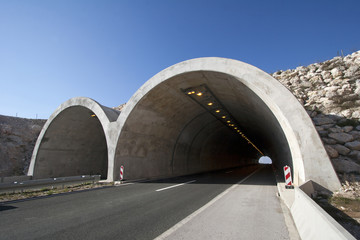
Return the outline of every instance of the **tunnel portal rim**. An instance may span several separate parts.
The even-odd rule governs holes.
[[[103,108],[99,103],[94,100],[90,98],[84,97],[75,97],[68,100],[63,103],[53,112],[49,118],[45,123],[39,135],[35,144],[28,171],[27,175],[35,177],[34,174],[36,168],[37,156],[40,149],[41,144],[43,140],[46,135],[48,129],[51,128],[52,123],[56,120],[59,115],[71,108],[76,107],[81,107],[87,109],[95,114],[100,124],[105,137],[105,142],[107,150],[107,169],[105,169],[106,175],[105,177],[108,178],[108,171],[111,162],[109,159],[109,141],[107,131],[108,125],[110,121]]]
[[[122,130],[127,123],[127,119],[133,111],[137,105],[150,91],[166,81],[179,75],[198,71],[219,72],[233,77],[242,83],[257,95],[266,105],[274,115],[281,127],[287,140],[292,158],[294,177],[295,184],[299,185],[312,178],[330,189],[338,189],[340,184],[330,160],[311,120],[306,111],[291,92],[277,80],[263,71],[249,64],[236,60],[224,58],[210,57],[193,59],[178,63],[165,69],[154,76],[138,89],[130,99],[117,119],[118,128],[119,128],[117,140],[115,146],[114,165],[115,165],[117,149],[121,146],[117,145],[120,141]],[[319,161],[326,169],[325,173],[317,174],[313,168],[319,167],[312,161]],[[277,99],[286,98],[286,104]],[[317,156],[311,154],[314,148]],[[115,176],[116,169],[113,170]],[[296,117],[290,115],[292,114],[296,115]]]

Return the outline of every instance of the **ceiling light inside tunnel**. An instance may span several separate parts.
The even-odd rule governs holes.
[[[96,117],[96,115],[94,114],[92,114],[91,117]]]
[[[262,155],[265,155],[245,136],[246,135],[237,128],[243,129],[242,127],[235,119],[210,89],[204,84],[198,86],[185,89],[185,90],[181,89],[184,93],[201,106],[212,115],[219,120],[226,126],[231,129],[234,133],[238,134],[257,151]],[[198,98],[193,96],[195,93],[198,97],[202,96],[204,97]],[[222,115],[218,114],[218,113],[222,112]],[[225,120],[229,118],[231,120]]]

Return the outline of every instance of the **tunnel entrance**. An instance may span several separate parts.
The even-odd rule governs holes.
[[[127,169],[127,178],[134,178],[176,176],[211,171],[253,164],[258,164],[259,157],[265,154],[274,159],[274,165],[281,169],[283,165],[293,166],[290,149],[283,131],[275,116],[262,99],[235,77],[223,73],[210,71],[196,71],[176,76],[165,81],[155,87],[139,101],[127,118],[120,135],[115,158],[116,170],[123,164]]]
[[[138,179],[172,177],[236,167],[259,163],[258,159],[263,155],[271,157],[274,170],[287,166],[291,167],[295,186],[311,180],[332,190],[338,189],[340,184],[326,151],[310,118],[301,104],[281,83],[266,73],[255,67],[239,61],[221,58],[198,58],[176,64],[158,73],[144,84],[131,98],[121,112],[103,106],[91,99],[82,97],[71,99],[61,105],[45,124],[36,144],[29,168],[28,174],[36,178],[85,174],[100,174],[110,182],[119,179],[120,165],[126,168],[126,179]],[[211,93],[212,99],[204,92],[196,92],[204,86]],[[212,109],[216,102],[220,103],[221,109]]]
[[[127,179],[169,177],[217,170],[257,163],[262,154],[270,157],[275,170],[287,165],[291,167],[295,186],[310,179],[331,189],[337,189],[340,185],[334,170],[312,121],[299,101],[278,81],[266,73],[255,67],[239,61],[221,58],[198,58],[176,64],[160,72],[145,83],[132,97],[117,120],[119,131],[114,156],[113,179],[118,179],[118,170],[122,164],[127,170]],[[232,116],[238,126],[250,142],[225,125],[216,115],[210,114],[207,108],[200,99],[206,95],[196,93],[196,88],[206,85]],[[186,96],[189,92],[193,99]]]
[[[98,118],[95,113],[85,107],[79,106],[72,106],[64,110],[58,114],[47,129],[43,137],[37,153],[33,174],[35,178],[62,177],[66,176],[89,175],[101,175],[102,180],[107,178],[108,162],[108,154],[106,140],[103,128]]]

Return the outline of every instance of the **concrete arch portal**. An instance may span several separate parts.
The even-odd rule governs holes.
[[[337,189],[340,185],[334,170],[315,128],[303,107],[291,93],[275,79],[257,68],[239,61],[221,58],[199,58],[176,64],[160,72],[144,84],[132,97],[126,105],[119,116],[115,116],[110,120],[105,117],[97,123],[103,127],[103,136],[97,139],[106,139],[108,164],[107,179],[111,181],[119,178],[119,169],[121,165],[125,166],[125,179],[157,178],[184,175],[258,163],[261,154],[236,131],[227,125],[214,111],[214,106],[206,105],[209,99],[221,107],[221,113],[226,113],[228,118],[235,122],[238,129],[264,154],[272,158],[274,166],[280,169],[286,164],[293,168],[293,177],[295,184],[301,184],[310,179],[330,189]],[[46,136],[40,136],[37,144],[38,152],[43,148],[47,149]],[[189,89],[203,92],[201,96],[188,96]],[[78,131],[63,139],[76,138],[85,133]],[[41,159],[41,154],[34,152],[32,164]],[[65,125],[72,124],[73,119],[68,118]],[[43,128],[50,129],[52,124]],[[29,174],[38,174],[29,170]],[[54,163],[48,163],[45,168]],[[101,135],[100,130],[96,132]]]
[[[44,126],[36,143],[28,173],[36,178],[71,176],[90,174],[91,175],[100,175],[106,179],[108,168],[108,146],[105,132],[111,119],[116,120],[119,113],[111,109],[107,109],[96,102],[88,98],[80,98],[71,99],[62,104],[51,116]]]

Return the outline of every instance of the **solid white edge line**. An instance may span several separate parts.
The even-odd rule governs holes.
[[[195,182],[197,180],[194,180],[190,181],[183,183],[167,187],[155,190],[157,191],[157,192],[169,189],[180,186],[191,183]]]
[[[154,239],[155,240],[162,240],[169,236],[174,232],[180,228],[191,220],[199,214],[215,203],[217,201],[220,199],[237,186],[245,181],[250,177],[263,168],[259,168],[240,181],[234,184],[226,190],[218,195],[205,205],[178,223]]]

